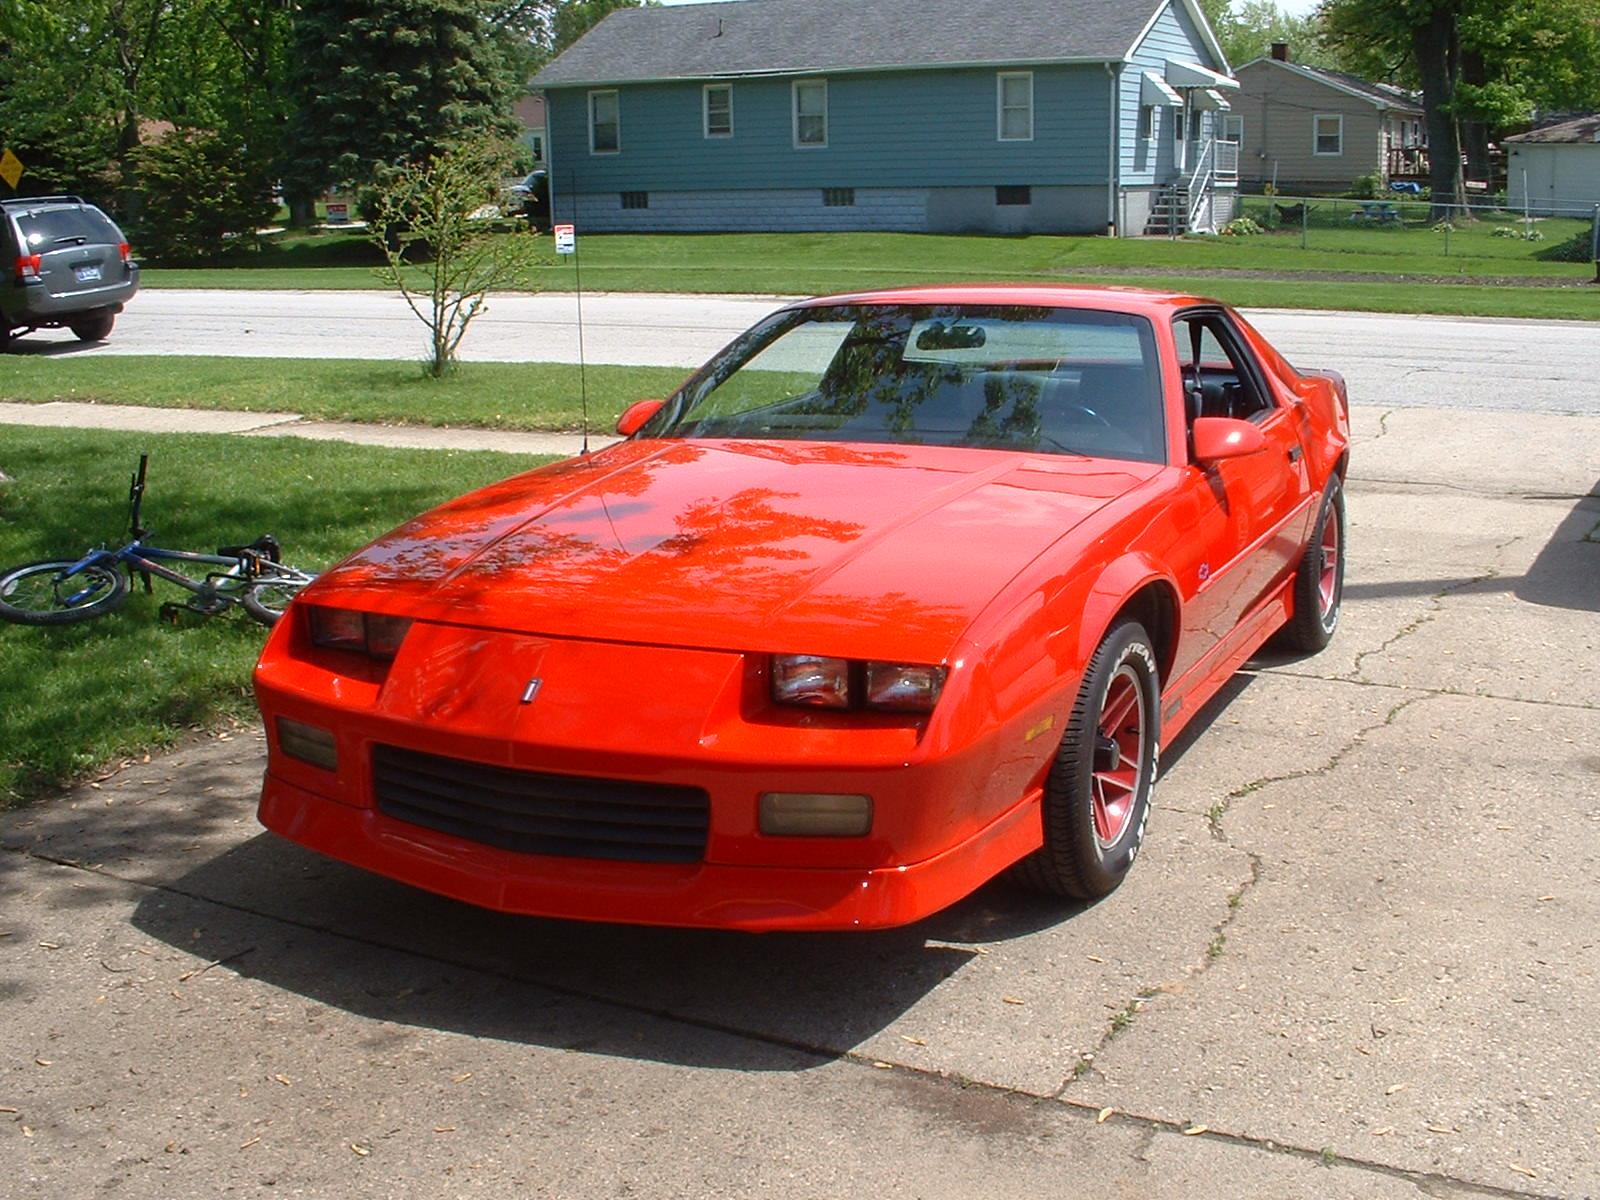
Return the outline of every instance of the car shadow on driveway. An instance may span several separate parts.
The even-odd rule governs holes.
[[[1580,612],[1600,612],[1600,481],[1590,494],[1579,498],[1538,552],[1525,573],[1518,575],[1441,576],[1372,582],[1348,581],[1343,592],[1346,601],[1364,601],[1410,597],[1463,596],[1508,594],[1528,604]]]
[[[951,976],[979,960],[981,949],[948,943],[1011,937],[1055,925],[1082,910],[1079,905],[1033,897],[997,882],[925,922],[895,930],[855,933],[749,935],[735,932],[607,925],[523,917],[481,910],[322,858],[264,832],[198,864],[145,895],[132,912],[132,925],[156,940],[253,980],[366,1018],[513,1042],[686,1065],[749,1070],[802,1071],[845,1055],[875,1038]]]

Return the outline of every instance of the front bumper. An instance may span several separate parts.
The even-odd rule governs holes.
[[[1041,844],[1037,795],[1027,798],[967,839],[924,861],[875,869],[712,864],[642,864],[519,854],[463,840],[328,799],[288,782],[268,770],[258,815],[266,828],[329,857],[469,904],[510,913],[605,922],[764,931],[873,929],[904,925],[946,907]]]

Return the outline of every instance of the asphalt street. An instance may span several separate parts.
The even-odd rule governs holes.
[[[212,1195],[350,1197],[1151,1197],[1600,1197],[1600,735],[1600,413],[1589,380],[1600,349],[1589,327],[1264,313],[1258,319],[1297,363],[1343,369],[1355,398],[1345,621],[1321,656],[1252,662],[1164,764],[1146,850],[1125,888],[1091,908],[1047,904],[997,883],[923,924],[876,935],[752,936],[534,921],[468,909],[320,859],[259,830],[252,813],[263,757],[251,727],[114,769],[89,785],[0,819],[0,1137],[9,1139],[0,1197]]]
[[[1346,373],[1354,400],[1391,407],[1428,406],[1556,412],[1595,412],[1594,365],[1600,362],[1600,324],[1251,309],[1246,313],[1288,358],[1301,367],[1332,367]],[[383,292],[249,292],[146,289],[130,305],[107,343],[86,347],[64,331],[41,331],[16,341],[13,354],[180,354],[401,359],[426,357],[426,329],[398,296]],[[599,293],[578,298],[570,293],[496,297],[468,331],[460,353],[467,360],[578,362],[580,309],[584,359],[597,364],[695,366],[785,300],[780,297],[682,296]]]

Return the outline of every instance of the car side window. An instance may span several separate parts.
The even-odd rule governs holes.
[[[1272,411],[1273,401],[1264,388],[1253,361],[1244,350],[1235,332],[1219,312],[1188,314],[1178,320],[1175,330],[1182,370],[1188,420],[1203,416],[1261,421]]]

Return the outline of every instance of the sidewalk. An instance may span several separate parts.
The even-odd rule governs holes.
[[[522,454],[571,456],[582,451],[582,435],[422,426],[391,426],[343,422],[310,421],[295,413],[195,410],[54,401],[40,404],[0,402],[0,424],[64,428],[84,428],[161,433],[216,433],[345,441],[359,444],[415,449],[485,450]],[[590,449],[597,449],[615,439],[610,429],[590,434]]]

